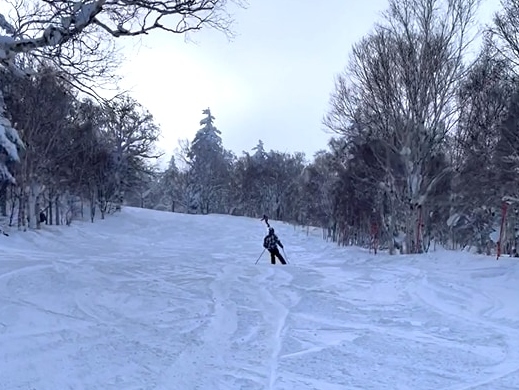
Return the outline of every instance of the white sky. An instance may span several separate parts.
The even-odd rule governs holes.
[[[289,152],[302,151],[310,158],[318,150],[327,148],[327,142],[331,135],[325,131],[321,121],[328,108],[328,100],[334,86],[334,77],[346,66],[352,45],[369,32],[387,6],[387,0],[352,1],[342,0],[326,0],[326,4],[308,0],[250,0],[248,9],[236,9],[233,30],[239,35],[231,42],[220,32],[207,30],[195,36],[197,43],[185,42],[184,38],[166,33],[153,34],[131,47],[125,40],[129,62],[123,67],[124,87],[132,90],[133,96],[152,112],[162,129],[163,135],[161,146],[169,156],[178,145],[178,139],[192,139],[198,130],[203,108],[210,107],[216,119],[215,125],[221,130],[224,146],[239,155],[245,150],[249,151],[262,139],[267,150],[271,149]],[[490,21],[491,11],[497,9],[497,0],[484,0],[481,12],[481,21]]]
[[[331,135],[324,132],[321,122],[326,111],[330,92],[333,88],[335,75],[346,65],[351,46],[370,30],[380,11],[386,7],[386,0],[355,1],[327,0],[325,6],[308,0],[251,0],[248,9],[236,9],[233,30],[239,35],[230,43],[222,33],[208,30],[195,36],[196,42],[184,42],[183,37],[164,33],[154,34],[128,49],[127,56],[132,59],[123,67],[124,87],[132,89],[132,95],[153,113],[163,132],[163,141],[161,145],[169,155],[177,145],[179,139],[192,139],[198,130],[203,108],[210,107],[216,119],[215,125],[221,130],[224,146],[241,156],[243,150],[251,150],[261,138],[267,150],[271,149],[290,152],[303,151],[310,157],[319,149],[324,149]]]
[[[216,119],[215,125],[221,130],[224,146],[239,155],[245,150],[249,151],[262,139],[267,150],[271,149],[289,152],[302,151],[310,158],[318,150],[327,148],[327,142],[331,135],[325,131],[321,121],[328,108],[328,100],[334,86],[334,77],[346,67],[352,45],[369,32],[387,6],[387,0],[328,0],[321,2],[306,0],[250,0],[247,9],[233,8],[235,20],[233,29],[238,36],[230,43],[222,32],[206,29],[192,37],[198,42],[185,42],[183,36],[157,31],[143,38],[123,38],[116,41],[123,46],[127,60],[120,71],[124,78],[122,86],[153,114],[163,133],[160,146],[166,153],[166,162],[177,147],[179,139],[192,139],[198,129],[203,109],[210,107]],[[489,21],[491,14],[499,5],[499,0],[482,0],[481,21]]]

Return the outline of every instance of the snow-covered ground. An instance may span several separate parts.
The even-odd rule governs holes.
[[[194,216],[127,208],[122,213],[94,223],[76,223],[70,227],[46,227],[40,231],[0,236],[0,390],[161,389],[173,390],[260,389],[296,390],[381,389],[490,390],[519,388],[519,263],[517,259],[488,257],[444,251],[422,256],[376,256],[357,248],[341,248],[291,226],[274,222],[291,264],[271,266],[266,253],[256,266],[266,226],[258,220],[218,215]]]

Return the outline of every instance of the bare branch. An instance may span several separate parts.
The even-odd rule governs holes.
[[[491,38],[494,37],[499,38],[495,45],[495,46],[503,56],[513,63],[517,67],[519,67],[519,0],[501,0],[502,10],[494,15],[494,25],[489,26],[488,31]]]

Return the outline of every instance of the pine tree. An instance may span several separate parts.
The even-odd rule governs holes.
[[[211,212],[218,211],[222,212],[227,202],[228,192],[230,180],[230,173],[232,157],[222,146],[221,132],[214,125],[215,118],[211,115],[211,110],[208,108],[202,111],[205,116],[200,122],[202,128],[198,130],[187,155],[190,164],[191,176],[191,185],[195,193],[196,208],[201,212],[205,214]]]

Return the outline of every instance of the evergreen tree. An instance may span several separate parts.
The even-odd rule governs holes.
[[[191,175],[191,185],[195,194],[195,204],[191,206],[194,207],[200,212],[204,214],[211,212],[224,212],[225,207],[227,202],[230,179],[230,172],[232,160],[232,155],[223,148],[220,130],[215,127],[214,122],[215,118],[211,114],[210,108],[203,110],[203,114],[206,115],[200,122],[201,127],[198,131],[190,147],[187,157],[189,160]]]

